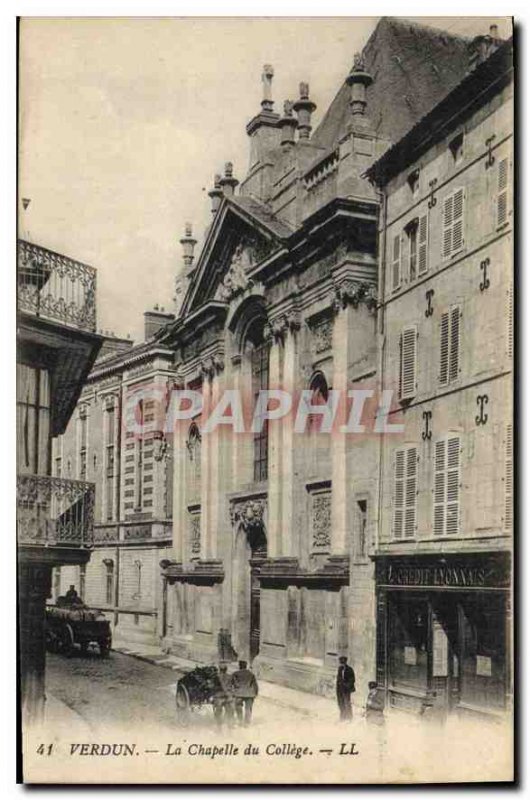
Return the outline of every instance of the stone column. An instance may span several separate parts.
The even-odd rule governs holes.
[[[212,434],[202,435],[201,448],[201,485],[200,489],[201,509],[201,519],[200,523],[201,537],[201,544],[200,559],[207,558],[209,547],[211,524],[210,526],[211,504],[212,473],[211,454]],[[203,408],[202,417],[203,421],[209,420],[212,408],[212,388],[213,366],[210,359],[201,365],[203,376],[202,392],[203,400]],[[205,428],[203,423],[201,429]]]
[[[282,455],[282,441],[283,431],[282,420],[273,420],[269,422],[268,437],[268,507],[267,548],[269,557],[275,557],[282,554],[282,507],[281,503],[283,474]],[[282,346],[280,337],[272,336],[272,332],[268,331],[271,338],[271,344],[269,354],[269,385],[271,389],[281,388],[282,356]]]
[[[187,518],[186,497],[187,469],[188,464],[186,443],[189,421],[177,421],[174,427],[173,438],[173,547],[175,560],[180,563],[185,559],[186,555]]]
[[[295,464],[297,443],[295,439],[293,413],[289,413],[282,420],[281,479],[281,555],[286,557],[298,554],[298,543],[295,538],[294,510],[295,506]],[[289,393],[294,403],[294,397],[297,387],[298,361],[298,350],[297,335],[300,325],[297,314],[293,313],[287,316],[285,322],[283,372],[282,389]]]
[[[340,433],[339,428],[341,424],[346,422],[346,401],[348,386],[348,365],[351,360],[350,345],[350,330],[352,330],[354,309],[348,304],[337,303],[335,307],[336,312],[333,329],[333,379],[332,388],[339,392],[340,400],[331,437],[332,481],[332,554],[345,554],[349,551],[347,546],[349,525],[348,498],[350,489],[347,465],[347,436]]]
[[[211,433],[204,437],[209,439],[209,473],[207,477],[209,488],[209,506],[208,539],[204,541],[205,547],[201,557],[216,559],[219,551],[218,542],[222,525],[222,509],[221,505],[225,486],[225,472],[223,466],[229,432],[227,426],[217,426]],[[210,399],[211,409],[217,405],[224,391],[224,360],[219,356],[214,356],[213,361],[214,372],[211,381]]]

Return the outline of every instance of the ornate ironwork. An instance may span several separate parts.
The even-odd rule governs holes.
[[[430,428],[430,422],[432,418],[432,411],[425,411],[421,414],[425,423],[425,427],[422,433],[422,440],[430,440],[432,437],[432,431]]]
[[[437,178],[433,178],[429,183],[430,191],[430,195],[428,203],[428,208],[431,209],[435,207],[437,203],[437,199],[435,196],[435,190],[437,183]]]
[[[487,269],[490,263],[490,259],[487,258],[480,262],[480,268],[483,273],[483,278],[479,286],[481,292],[488,289],[490,285],[490,281],[487,275]]]
[[[427,308],[425,312],[425,317],[429,318],[433,313],[432,298],[434,295],[434,289],[430,289],[426,291]]]
[[[17,503],[18,543],[28,545],[58,545],[74,547],[91,547],[93,543],[94,500],[95,484],[50,476],[28,475],[17,475]]]
[[[20,310],[67,325],[91,331],[96,331],[96,270],[92,267],[26,241],[18,240],[18,306]]]
[[[495,162],[495,158],[493,154],[492,149],[493,143],[496,137],[494,133],[492,136],[485,140],[485,144],[488,149],[487,158],[485,164],[485,169],[489,169]]]
[[[484,412],[484,408],[488,403],[489,399],[487,394],[477,396],[476,401],[479,408],[479,414],[475,416],[475,421],[477,426],[481,425],[485,425],[488,419],[488,414]]]

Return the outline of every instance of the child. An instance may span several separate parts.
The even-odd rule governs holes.
[[[369,690],[366,702],[366,709],[365,713],[367,721],[376,725],[382,725],[384,722],[384,699],[381,692],[378,689],[378,685],[376,681],[370,681],[368,685]]]

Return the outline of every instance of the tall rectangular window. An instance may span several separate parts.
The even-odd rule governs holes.
[[[143,453],[144,443],[143,439],[144,435],[143,431],[144,423],[144,415],[143,400],[140,399],[138,403],[139,415],[138,423],[140,432],[137,437],[135,448],[136,452],[135,469],[135,509],[139,511],[142,507],[143,471]]]
[[[446,385],[455,381],[458,379],[460,368],[460,306],[454,306],[448,311],[442,313],[440,327],[440,372],[439,377],[441,385]]]
[[[496,210],[496,221],[497,227],[501,227],[508,222],[509,206],[509,158],[506,157],[499,160],[497,170],[497,187]]]
[[[464,242],[464,188],[459,188],[453,192],[444,199],[442,212],[443,220],[442,251],[443,258],[448,258],[462,249]]]
[[[395,539],[414,538],[416,531],[416,507],[417,485],[417,449],[414,445],[404,448],[395,451],[394,472],[393,513],[393,535]]]
[[[392,278],[392,290],[396,290],[400,287],[401,283],[401,235],[400,234],[393,236],[392,249],[392,264],[391,268]]]
[[[459,533],[460,499],[460,436],[451,436],[435,443],[434,462],[434,536],[454,535]]]
[[[269,348],[267,342],[263,342],[254,346],[252,352],[251,363],[252,371],[252,383],[255,408],[260,390],[268,388],[269,362]],[[265,421],[260,432],[254,434],[254,481],[262,481],[267,479],[268,469],[268,431],[267,422]]]
[[[105,457],[106,461],[105,470],[106,517],[107,521],[112,521],[114,513],[114,488],[115,466],[115,407],[112,405],[107,408],[106,415],[106,448]]]
[[[400,400],[410,399],[414,397],[416,393],[417,353],[417,331],[416,326],[408,326],[402,330],[400,347],[401,351],[400,358]]]
[[[17,469],[19,473],[30,474],[48,474],[51,466],[50,407],[50,384],[48,371],[18,363],[17,368]]]
[[[114,563],[112,559],[104,559],[103,563],[105,567],[105,596],[106,604],[110,606],[114,605]]]

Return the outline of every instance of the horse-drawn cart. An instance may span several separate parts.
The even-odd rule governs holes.
[[[204,666],[195,668],[178,680],[176,687],[176,710],[179,721],[184,724],[187,722],[191,713],[201,711],[211,705],[214,709],[216,704],[224,699],[225,693],[219,675],[217,666]]]
[[[68,656],[72,655],[76,645],[80,646],[81,652],[86,653],[91,644],[97,644],[101,657],[106,657],[110,651],[112,640],[110,624],[101,611],[88,608],[81,604],[67,606],[48,606],[46,613],[46,624],[45,629],[47,650]]]

